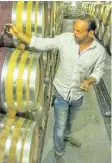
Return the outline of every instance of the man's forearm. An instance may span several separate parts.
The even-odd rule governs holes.
[[[24,42],[25,43],[30,44],[31,42],[31,36],[26,35],[20,32],[18,32],[16,36],[18,38]]]

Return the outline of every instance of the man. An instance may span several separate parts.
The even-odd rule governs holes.
[[[84,92],[88,90],[89,86],[94,83],[98,83],[103,75],[103,71],[105,56],[105,51],[103,47],[97,42],[94,36],[96,25],[93,17],[87,14],[78,17],[74,24],[74,33],[64,33],[60,35],[53,38],[39,38],[32,35],[32,38],[21,33],[12,25],[8,32],[22,40],[29,45],[41,50],[45,50],[58,49],[59,51],[60,59],[58,69],[55,76],[53,83],[55,88],[55,92],[54,113],[55,120],[54,131],[54,146],[55,152],[57,156],[62,156],[65,150],[65,143],[64,139],[69,141],[73,140],[70,135],[71,133],[71,129],[74,117],[76,116],[80,109],[82,105]]]

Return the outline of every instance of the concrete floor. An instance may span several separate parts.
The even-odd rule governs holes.
[[[82,110],[80,113],[74,121],[73,128],[73,136],[81,142],[81,147],[73,147],[69,145],[71,144],[66,144],[66,152],[64,156],[64,162],[62,163],[111,163],[111,157],[110,142],[107,131],[105,125],[104,120],[100,111],[99,105],[97,101],[95,92],[93,86],[91,86],[88,92],[85,94],[83,108],[82,106]],[[54,116],[53,107],[51,107],[49,113],[47,128],[45,139],[44,148],[42,158],[42,162],[40,163],[56,163],[53,152],[53,134]],[[68,26],[63,26],[63,32],[67,31],[67,27],[69,29],[68,31],[72,30],[72,20],[64,20],[64,24]],[[71,21],[71,25],[70,27],[70,23]],[[68,25],[67,24],[68,21]]]

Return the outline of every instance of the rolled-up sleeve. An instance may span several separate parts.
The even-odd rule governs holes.
[[[34,36],[32,36],[31,42],[29,46],[32,47],[34,47],[39,50],[54,50],[52,49],[57,50],[59,50],[60,45],[60,41],[61,35],[57,36],[53,37],[55,38],[42,38]]]
[[[96,62],[95,66],[92,72],[89,77],[94,77],[96,79],[96,83],[94,84],[98,84],[100,80],[103,76],[104,72],[104,67],[106,55],[106,54],[105,50],[99,57]]]

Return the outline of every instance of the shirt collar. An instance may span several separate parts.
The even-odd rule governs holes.
[[[94,39],[93,42],[90,46],[89,48],[93,48],[97,46],[97,42],[95,37],[94,35]]]

